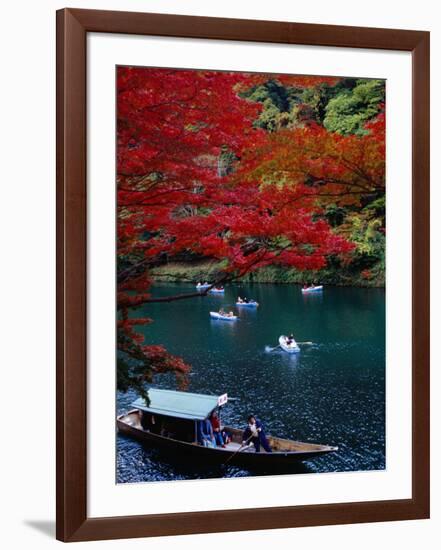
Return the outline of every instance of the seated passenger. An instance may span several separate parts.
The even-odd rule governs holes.
[[[220,421],[218,415],[216,411],[212,411],[214,412],[211,415],[210,420],[215,440],[217,445],[223,447],[224,449],[225,445],[225,441],[224,441],[221,429]]]
[[[146,431],[148,431],[154,433],[158,433],[156,421],[154,415],[150,413],[144,412],[142,412],[141,421],[142,428]]]
[[[205,419],[198,422],[198,442],[205,447],[216,447],[216,441],[214,435],[213,429],[211,423],[209,419]]]

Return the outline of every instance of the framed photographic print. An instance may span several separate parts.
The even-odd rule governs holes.
[[[65,9],[57,12],[57,539],[71,541],[425,518],[429,515],[429,36],[426,32],[151,14]]]

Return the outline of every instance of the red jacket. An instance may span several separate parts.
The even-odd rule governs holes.
[[[210,420],[211,420],[211,422],[213,430],[220,430],[220,423],[219,418],[212,417]]]

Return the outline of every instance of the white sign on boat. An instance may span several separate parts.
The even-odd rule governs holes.
[[[226,404],[228,400],[228,394],[226,393],[221,395],[218,398],[218,406],[221,406]]]

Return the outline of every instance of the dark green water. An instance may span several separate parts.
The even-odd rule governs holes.
[[[226,423],[240,427],[245,425],[248,413],[256,414],[265,424],[267,433],[291,439],[338,445],[339,452],[305,463],[294,470],[300,473],[313,472],[376,470],[385,468],[385,294],[383,289],[370,289],[326,287],[322,294],[303,296],[298,285],[261,285],[229,285],[224,295],[216,295],[174,302],[144,306],[141,313],[154,319],[154,323],[143,328],[147,337],[147,343],[160,344],[192,365],[189,391],[214,394],[227,393],[236,399],[224,407],[223,418]],[[162,456],[131,439],[117,435],[117,482],[131,482],[255,475],[231,466],[225,470],[193,468]],[[234,305],[237,295],[255,299],[261,304],[257,310],[240,309],[238,322],[212,321],[208,312],[229,307],[237,311]],[[299,354],[289,355],[281,351],[268,351],[269,347],[277,346],[279,335],[292,331],[297,341],[313,341],[313,346],[303,346]],[[171,284],[154,287],[153,294],[159,296],[193,291],[192,285]],[[117,395],[117,411],[125,411],[136,396],[130,393]],[[174,377],[158,378],[158,385],[175,390]]]

